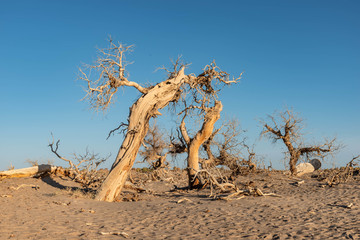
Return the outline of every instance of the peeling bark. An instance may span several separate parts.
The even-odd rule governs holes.
[[[188,155],[187,164],[188,170],[189,184],[190,188],[196,188],[201,187],[201,180],[197,177],[195,178],[196,173],[199,171],[199,150],[201,146],[211,135],[213,133],[214,125],[220,117],[220,113],[222,110],[222,104],[220,101],[216,101],[214,106],[206,114],[204,118],[204,122],[200,131],[196,134],[194,138],[190,140],[190,143],[188,147]]]
[[[179,95],[180,89],[186,78],[184,74],[184,68],[178,72],[176,77],[167,80],[156,85],[136,101],[133,105],[130,110],[129,124],[126,136],[121,146],[116,159],[107,177],[98,191],[95,197],[96,200],[113,202],[117,196],[121,191],[123,186],[132,167],[142,142],[149,128],[149,120],[153,117],[160,114],[158,110],[163,108],[173,101],[176,101]]]
[[[0,174],[0,179],[7,178],[13,178],[30,177],[39,174],[49,173],[53,173],[60,169],[63,170],[61,167],[58,167],[50,165],[44,164],[45,165],[40,165],[27,168],[17,169],[5,171],[1,171]]]

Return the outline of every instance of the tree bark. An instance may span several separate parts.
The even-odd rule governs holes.
[[[0,174],[0,179],[8,178],[12,178],[29,177],[39,174],[47,173],[53,173],[62,168],[50,165],[44,164],[45,165],[40,165],[27,168],[17,169],[5,171],[1,171]]]
[[[289,165],[290,167],[290,171],[292,175],[296,175],[297,173],[296,165],[298,161],[299,156],[296,155],[298,154],[291,154],[290,157]]]
[[[222,110],[222,104],[220,101],[216,101],[214,107],[210,108],[212,109],[206,113],[205,117],[204,122],[201,129],[190,142],[190,146],[188,148],[188,157],[187,161],[188,165],[187,164],[188,169],[189,185],[190,188],[197,188],[201,187],[201,180],[197,177],[195,178],[196,173],[199,171],[199,149],[204,142],[210,137],[212,133],[216,122],[220,117],[220,113]]]
[[[132,106],[130,110],[129,124],[125,138],[120,148],[116,159],[108,175],[98,191],[95,197],[96,200],[113,202],[121,191],[127,178],[129,172],[133,165],[142,142],[148,130],[149,124],[149,120],[153,117],[160,114],[158,110],[163,108],[173,101],[176,101],[180,95],[181,87],[184,83],[186,79],[183,68],[178,72],[177,76],[162,82],[156,85],[138,99]]]

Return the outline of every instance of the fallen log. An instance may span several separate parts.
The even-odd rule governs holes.
[[[17,169],[5,171],[0,171],[0,179],[11,178],[16,178],[31,177],[41,175],[46,173],[61,176],[72,177],[76,174],[73,170],[65,169],[62,167],[45,164],[41,165],[25,168]],[[137,186],[129,181],[125,181],[124,188],[130,190],[134,190],[139,192],[143,192],[147,191],[147,189]],[[76,182],[78,180],[74,179],[72,179]]]
[[[0,174],[0,179],[9,178],[10,178],[31,177],[37,175],[47,173],[55,173],[62,169],[63,172],[63,168],[51,165],[46,164],[40,165],[27,168],[17,169],[5,171],[1,171]]]

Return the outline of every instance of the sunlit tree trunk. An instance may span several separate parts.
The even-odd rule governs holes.
[[[169,79],[156,85],[152,88],[135,102],[130,109],[129,124],[125,138],[121,146],[116,159],[107,177],[101,186],[96,195],[95,199],[101,201],[114,201],[117,196],[121,191],[127,178],[129,172],[133,165],[142,142],[148,130],[149,124],[149,120],[153,117],[159,114],[158,110],[166,106],[171,102],[177,100],[180,94],[180,88],[184,81],[185,76],[184,73],[184,69],[180,70],[175,78]]]
[[[195,178],[196,174],[199,170],[199,150],[202,144],[210,137],[213,132],[215,123],[220,117],[220,113],[222,110],[222,104],[220,101],[216,101],[214,106],[210,110],[206,112],[201,130],[196,134],[194,138],[190,140],[188,148],[188,155],[187,162],[189,182],[189,188],[199,188],[202,184],[198,176]]]

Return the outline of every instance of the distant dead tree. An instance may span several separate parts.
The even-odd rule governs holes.
[[[287,148],[290,157],[289,162],[290,170],[292,175],[296,175],[296,165],[298,161],[302,156],[308,159],[315,156],[322,158],[326,157],[329,154],[331,154],[340,149],[341,146],[336,144],[336,138],[329,140],[325,139],[325,142],[322,144],[310,145],[306,145],[302,140],[303,135],[301,131],[303,127],[302,123],[304,121],[295,113],[291,110],[288,109],[281,112],[276,113],[272,115],[267,115],[271,122],[271,124],[261,121],[263,128],[261,135],[273,140],[274,143],[280,140],[284,143]]]
[[[168,151],[167,153],[168,144],[165,140],[164,134],[161,132],[156,124],[150,126],[148,132],[145,137],[142,144],[144,148],[140,150],[140,156],[142,156],[144,161],[148,162],[152,169],[156,170],[162,168],[166,167],[168,164],[166,157],[167,157]]]
[[[132,167],[143,140],[147,133],[149,126],[149,120],[157,115],[161,115],[158,110],[164,108],[170,103],[177,103],[180,98],[189,89],[197,91],[202,95],[204,100],[216,98],[216,89],[213,87],[219,83],[229,84],[237,82],[240,77],[235,79],[230,79],[228,73],[220,70],[214,62],[204,68],[202,72],[198,75],[193,74],[185,75],[185,65],[175,63],[172,71],[168,70],[169,74],[167,79],[157,84],[147,87],[143,87],[139,83],[129,80],[126,71],[126,67],[125,54],[131,50],[133,46],[126,46],[119,43],[114,43],[111,39],[109,48],[99,50],[100,54],[95,64],[86,66],[86,69],[80,69],[81,74],[80,79],[84,80],[87,84],[87,93],[85,99],[87,99],[92,107],[97,110],[106,110],[112,102],[115,94],[120,87],[133,87],[139,91],[141,95],[131,107],[127,124],[122,124],[122,126],[127,126],[126,134],[115,161],[110,170],[109,174],[96,194],[95,199],[103,201],[113,201],[121,191]],[[202,104],[206,106],[208,102]]]

